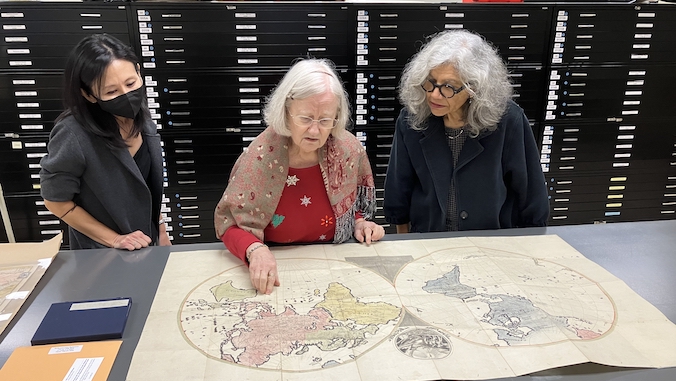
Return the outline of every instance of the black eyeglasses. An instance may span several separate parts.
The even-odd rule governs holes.
[[[421,86],[425,91],[429,93],[434,92],[435,88],[439,88],[440,94],[446,98],[451,98],[466,88],[464,85],[457,89],[449,84],[435,84],[431,79],[424,82]]]

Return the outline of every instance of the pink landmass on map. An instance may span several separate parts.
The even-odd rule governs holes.
[[[272,355],[279,353],[287,355],[304,345],[306,336],[332,327],[336,325],[330,322],[331,316],[323,309],[319,308],[311,309],[307,315],[300,315],[294,310],[287,306],[283,312],[278,315],[265,311],[260,314],[258,318],[247,321],[248,330],[242,330],[240,335],[232,338],[232,344],[237,348],[245,348],[238,358],[238,364],[253,366],[259,366],[267,362]]]
[[[600,334],[589,330],[581,329],[576,329],[576,333],[578,337],[584,340],[593,339],[594,339],[600,336]]]

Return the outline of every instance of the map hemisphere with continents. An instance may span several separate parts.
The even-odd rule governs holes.
[[[596,339],[609,332],[616,322],[616,309],[611,299],[599,285],[580,273],[554,262],[490,248],[467,247],[440,250],[414,260],[412,256],[400,255],[396,268],[383,275],[383,263],[369,263],[369,259],[357,258],[352,262],[303,259],[284,259],[277,262],[282,285],[270,295],[259,295],[251,286],[247,272],[236,266],[200,283],[184,299],[178,318],[180,329],[187,342],[208,357],[230,363],[261,369],[301,372],[318,370],[352,361],[379,345],[390,345],[406,356],[418,359],[441,359],[453,352],[452,338],[489,347],[511,347],[549,344],[566,341]]]
[[[569,340],[585,340],[598,338],[610,331],[616,320],[616,309],[611,299],[599,285],[582,274],[554,262],[486,248],[464,248],[438,251],[409,264],[401,271],[397,278],[396,287],[407,310],[423,321],[454,336],[480,345],[495,346],[543,345]]]
[[[239,268],[230,269],[198,285],[187,297],[179,314],[179,322],[185,338],[191,345],[209,357],[247,366],[273,370],[308,371],[321,369],[351,361],[388,338],[396,327],[403,313],[399,299],[391,283],[372,271],[342,262],[310,260],[279,260],[278,269],[283,285],[270,295],[259,295],[252,287],[247,272]]]

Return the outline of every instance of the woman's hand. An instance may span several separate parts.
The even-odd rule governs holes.
[[[368,244],[379,240],[384,237],[385,233],[384,228],[374,222],[363,219],[358,219],[355,224],[355,230],[354,235],[357,241]]]
[[[272,291],[274,286],[279,286],[280,284],[278,276],[276,259],[273,254],[266,245],[257,242],[250,245],[246,251],[248,255],[250,277],[252,284],[259,293],[270,294]]]
[[[142,231],[138,230],[131,233],[123,235],[118,235],[113,241],[112,247],[119,249],[134,250],[149,246],[152,241],[151,238],[145,235]]]
[[[59,202],[44,200],[45,205],[49,211],[73,228],[95,241],[105,246],[119,249],[123,249],[131,251],[149,246],[152,240],[140,230],[124,235],[119,234],[91,216],[85,209],[76,205],[73,201]]]

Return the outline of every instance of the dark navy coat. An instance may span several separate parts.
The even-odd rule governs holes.
[[[451,177],[455,179],[457,194],[459,230],[469,230],[545,226],[549,216],[548,196],[537,147],[531,128],[523,111],[516,103],[510,101],[506,111],[495,131],[484,133],[475,138],[467,138],[459,157],[457,167],[453,168],[452,154],[448,145],[442,118],[433,116],[429,120],[428,127],[421,131],[411,129],[408,123],[408,113],[404,108],[398,118],[385,182],[384,211],[386,220],[393,224],[411,223],[410,232],[433,232],[446,230],[446,215]]]

